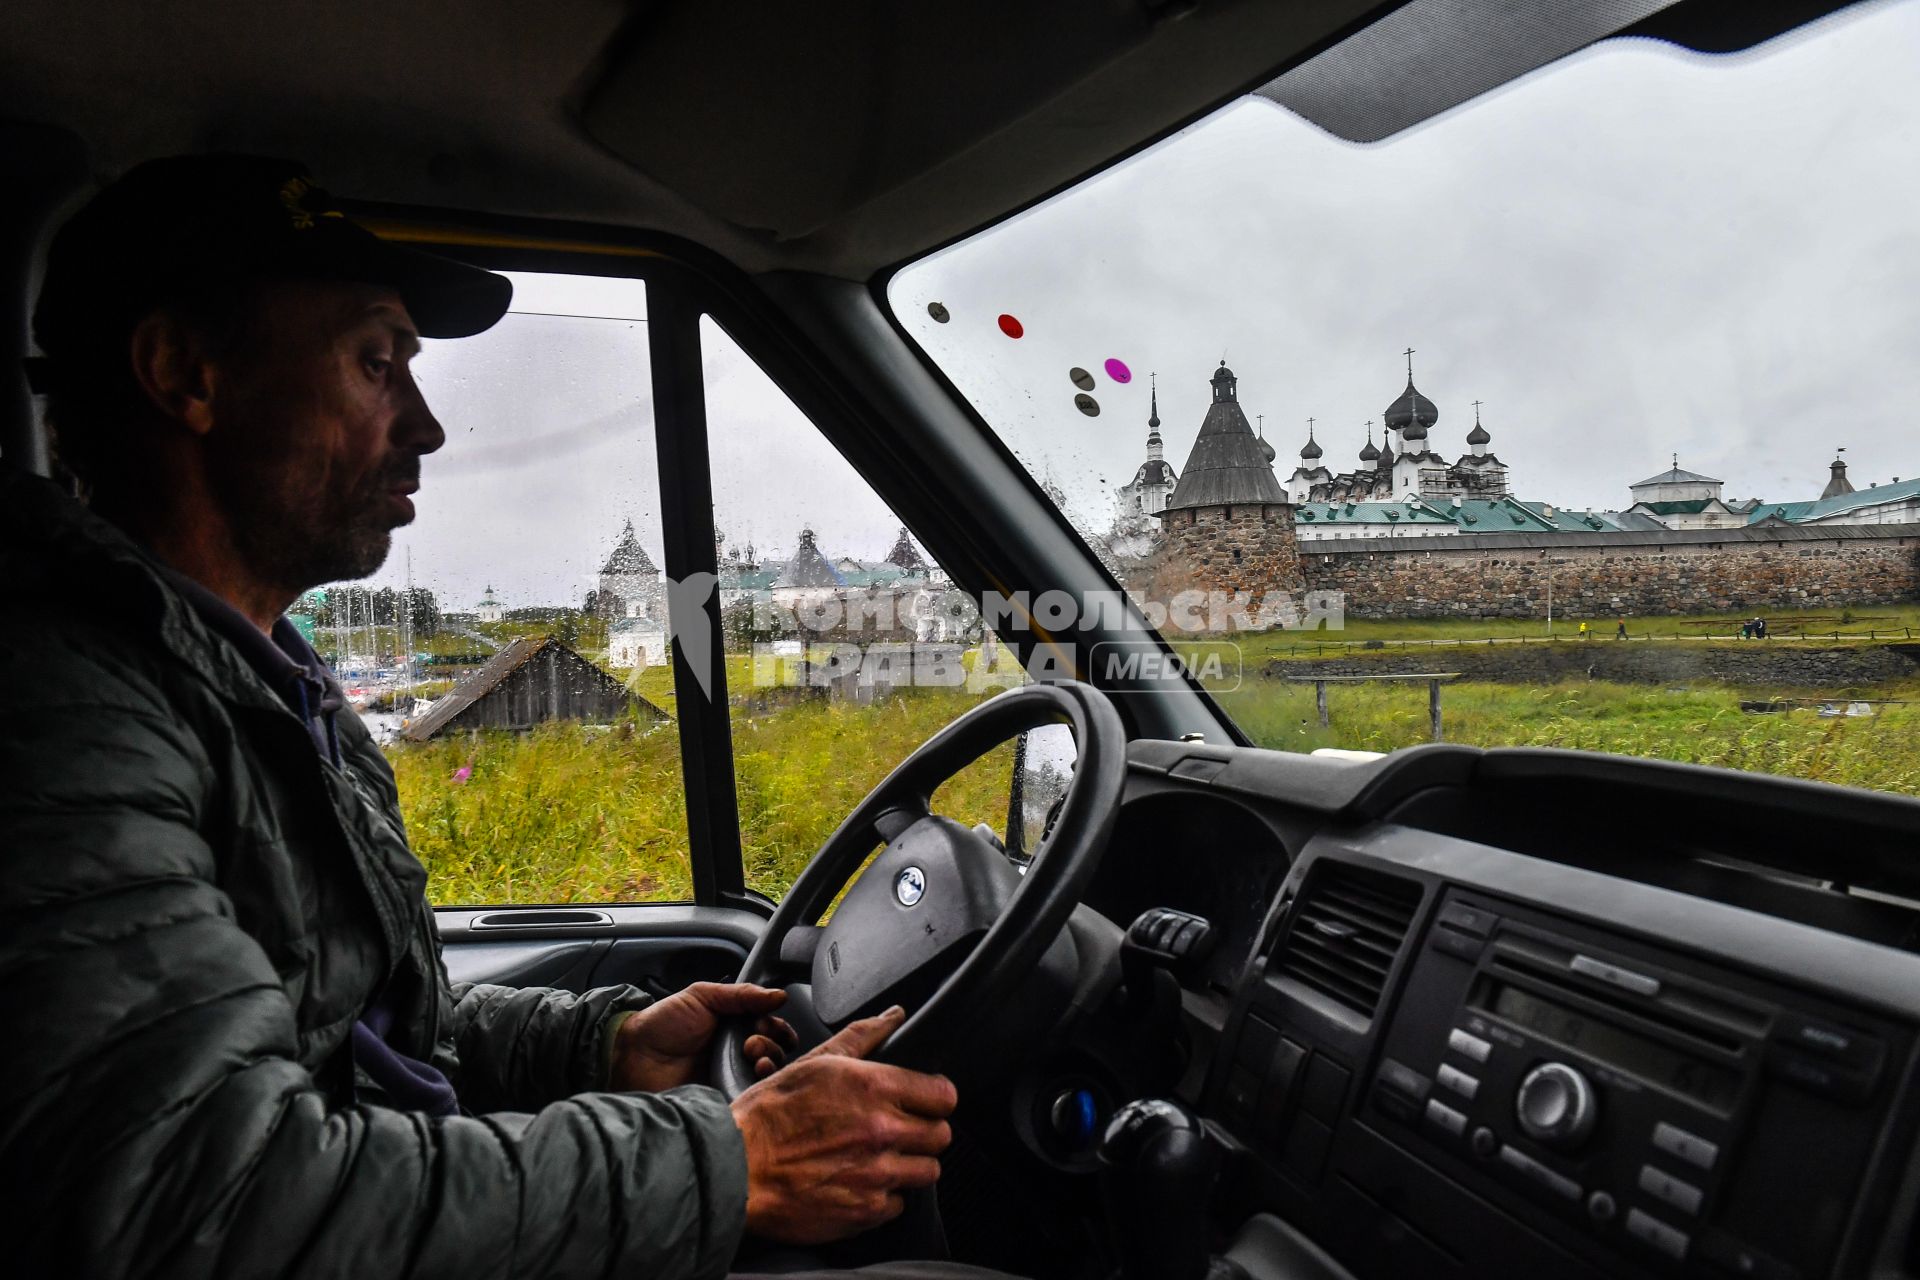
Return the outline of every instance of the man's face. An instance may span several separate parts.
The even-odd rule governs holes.
[[[238,549],[261,579],[295,592],[329,581],[365,577],[378,569],[389,551],[392,530],[414,519],[410,495],[419,487],[420,457],[441,447],[445,437],[411,375],[410,362],[420,349],[417,332],[397,293],[377,286],[308,282],[275,282],[262,286],[253,302],[250,328],[220,360],[206,457],[214,493],[233,530]]]

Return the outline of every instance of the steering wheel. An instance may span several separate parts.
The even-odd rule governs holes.
[[[744,963],[738,981],[789,989],[789,1000],[808,1004],[792,1021],[822,1023],[830,1032],[898,1003],[908,1006],[909,1017],[872,1057],[925,1070],[945,1062],[978,1018],[1011,996],[1056,940],[1091,880],[1112,834],[1125,778],[1126,732],[1108,697],[1088,684],[1029,684],[1000,694],[966,712],[913,752],[863,800],[817,852],[792,886]],[[1023,875],[991,840],[954,820],[930,813],[931,795],[965,766],[1017,733],[1049,723],[1067,723],[1076,741],[1077,761],[1058,815]],[[733,1099],[755,1082],[743,1048],[751,1027],[738,1021],[722,1027],[714,1057],[714,1084]],[[824,929],[815,923],[880,842],[887,847],[851,885]],[[915,1009],[910,997],[932,988]]]

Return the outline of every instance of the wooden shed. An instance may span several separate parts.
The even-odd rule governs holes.
[[[449,730],[484,729],[522,730],[553,720],[609,721],[637,708],[643,719],[666,720],[666,713],[551,636],[539,634],[514,640],[407,726],[400,736],[413,741],[425,741]]]

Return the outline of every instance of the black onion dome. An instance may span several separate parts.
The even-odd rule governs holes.
[[[1299,455],[1302,459],[1317,460],[1323,456],[1323,451],[1310,434],[1309,440],[1301,450]]]
[[[1470,445],[1482,445],[1490,442],[1490,434],[1477,421],[1475,426],[1466,437],[1467,441]]]
[[[1373,462],[1380,458],[1380,449],[1376,447],[1371,439],[1371,434],[1369,429],[1367,442],[1360,452],[1359,459],[1365,462]]]
[[[1391,430],[1399,430],[1419,439],[1438,422],[1438,410],[1432,401],[1417,391],[1410,377],[1405,392],[1385,410],[1385,424]]]

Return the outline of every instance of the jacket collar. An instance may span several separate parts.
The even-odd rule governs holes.
[[[136,540],[46,479],[0,465],[0,576],[11,583],[35,583],[36,592],[61,598],[85,612],[110,615],[112,625],[148,631],[166,651],[204,679],[221,696],[237,704],[291,714],[281,696],[257,673],[231,641],[217,635],[168,579],[168,569]]]

